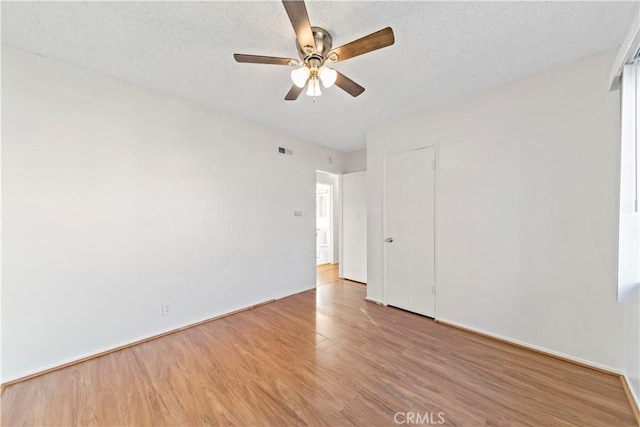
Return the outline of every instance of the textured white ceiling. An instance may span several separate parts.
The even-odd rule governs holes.
[[[291,86],[288,66],[240,64],[233,60],[233,53],[297,57],[293,30],[281,2],[2,2],[2,43],[66,62],[132,83],[182,97],[317,143],[347,151],[364,147],[366,129],[377,123],[416,112],[455,97],[501,84],[619,45],[638,6],[635,2],[306,2],[311,24],[323,27],[332,33],[335,47],[387,26],[394,28],[396,43],[390,47],[333,66],[366,88],[363,95],[354,99],[336,87],[327,90],[314,102],[303,94],[295,103],[282,100]]]

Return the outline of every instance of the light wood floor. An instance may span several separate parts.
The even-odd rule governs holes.
[[[406,413],[442,412],[447,425],[470,426],[633,426],[632,413],[618,378],[443,325],[407,312],[364,302],[365,286],[336,280],[312,290],[7,387],[1,397],[1,425],[253,425],[392,425],[407,418]]]
[[[324,264],[316,266],[317,272],[317,285],[327,284],[338,280],[339,264]]]

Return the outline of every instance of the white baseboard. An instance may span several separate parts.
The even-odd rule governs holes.
[[[623,374],[622,377],[623,377],[625,382],[626,382],[626,388],[629,393],[634,401],[636,406],[635,409],[634,414],[636,414],[640,413],[640,396],[638,396],[637,392],[631,386],[631,382],[629,378],[628,378],[626,374]],[[640,421],[639,419],[639,423],[640,425]]]
[[[317,285],[311,285],[313,286],[301,288],[297,290],[285,293],[278,296],[274,297],[274,300],[278,300],[309,291],[317,288]]]
[[[621,370],[566,354],[549,349],[544,347],[521,341],[494,333],[442,318],[436,318],[435,321],[490,337],[502,341],[533,350],[537,352],[543,353],[562,359],[592,368],[597,370],[616,375],[623,375]]]
[[[130,340],[124,341],[114,345],[106,347],[90,352],[71,357],[6,378],[2,378],[1,385],[5,386],[69,366],[138,344],[195,326],[240,312],[284,298],[317,288],[313,286],[283,294],[277,297],[233,310],[210,316],[205,317],[195,321],[191,321]]]

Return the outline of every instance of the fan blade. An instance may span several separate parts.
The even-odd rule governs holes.
[[[281,0],[293,26],[299,46],[304,50],[305,46],[311,46],[311,47],[315,53],[316,48],[315,41],[304,1],[298,0]]]
[[[338,55],[337,60],[331,62],[339,62],[351,58],[379,49],[392,45],[395,41],[393,31],[390,27],[388,27],[334,49],[328,53],[328,57],[331,58],[331,54],[334,53]]]
[[[337,77],[335,85],[339,87],[354,97],[356,97],[363,93],[365,89],[357,83],[347,77],[343,74],[337,71]]]
[[[268,64],[279,65],[294,66],[299,65],[300,61],[296,59],[290,58],[286,58],[266,56],[254,55],[238,54],[234,54],[234,57],[237,62],[244,63]]]
[[[294,85],[293,85],[290,90],[287,94],[284,99],[288,101],[296,100],[302,92],[304,88],[299,88],[298,86]]]

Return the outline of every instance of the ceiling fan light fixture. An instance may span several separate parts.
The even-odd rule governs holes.
[[[302,88],[306,85],[308,78],[309,80],[310,70],[306,66],[302,66],[302,67],[292,70],[291,74],[291,78],[293,82],[297,87]]]
[[[327,67],[323,67],[324,63],[329,64],[340,62],[395,44],[395,37],[391,27],[387,27],[338,47],[332,49],[332,37],[326,29],[311,25],[304,0],[281,0],[296,36],[296,46],[300,60],[292,58],[257,55],[237,54],[233,55],[236,62],[245,63],[281,65],[296,67],[291,73],[293,84],[291,88],[284,98],[285,101],[293,101],[299,98],[306,86],[306,93],[310,96],[321,96],[320,80],[325,89],[335,85],[353,97],[359,96],[364,92],[364,88],[343,74]]]
[[[306,93],[307,96],[321,96],[320,83],[317,77],[312,77],[314,78],[309,79],[309,81]]]
[[[319,67],[318,74],[324,87],[327,88],[331,87],[336,82],[337,76],[337,71],[329,68],[325,66]]]

